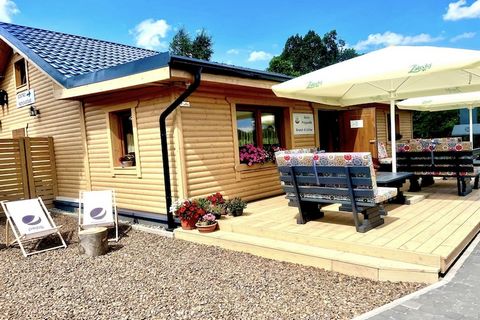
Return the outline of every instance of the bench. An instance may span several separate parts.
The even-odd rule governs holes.
[[[332,204],[340,204],[343,210],[347,210],[352,212],[355,225],[357,231],[363,233],[384,223],[382,216],[387,214],[382,203],[397,196],[397,188],[377,187],[371,154],[367,153],[296,153],[288,150],[280,151],[275,154],[281,182],[286,193],[286,198],[290,200],[292,204],[298,207],[299,213],[297,217],[297,223],[302,224],[315,219],[321,218],[325,215],[320,208]],[[363,222],[358,217],[359,213],[363,214]]]
[[[474,165],[474,161],[479,153],[479,149],[472,149],[472,142],[462,142],[455,138],[441,138],[437,139],[413,139],[406,143],[397,143],[397,167],[398,171],[410,172],[414,175],[410,180],[410,187],[409,191],[420,191],[422,186],[427,186],[434,183],[433,177],[455,177],[457,180],[457,191],[459,196],[464,196],[468,194],[472,191],[471,179],[474,178],[474,183],[473,188],[478,189],[479,176],[480,172]],[[421,184],[417,181],[422,178]]]

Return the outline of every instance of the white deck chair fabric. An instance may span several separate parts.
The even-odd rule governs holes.
[[[7,223],[11,228],[16,239],[12,242],[8,243],[8,225],[6,228],[6,239],[8,246],[16,242],[17,242],[21,249],[24,256],[26,257],[29,255],[55,249],[63,247],[65,248],[66,244],[58,229],[50,215],[41,198],[34,199],[13,201],[2,201],[1,204],[7,218]],[[43,238],[51,234],[57,234],[61,240],[62,245],[47,249],[38,251],[34,251],[27,253],[24,247],[24,242],[37,239]]]
[[[79,229],[84,229],[98,227],[115,227],[115,238],[110,240],[118,241],[118,217],[115,200],[115,194],[113,190],[104,190],[100,191],[80,191]]]

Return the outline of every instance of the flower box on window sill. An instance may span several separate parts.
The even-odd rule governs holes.
[[[246,164],[239,164],[235,166],[235,170],[238,171],[246,171],[257,170],[276,169],[276,166],[274,162],[272,161],[273,162],[260,163],[254,164],[250,166],[249,166]]]

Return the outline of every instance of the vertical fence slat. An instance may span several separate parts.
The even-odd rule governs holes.
[[[25,140],[22,136],[22,138],[19,138],[17,142],[19,147],[20,153],[20,162],[22,174],[22,183],[23,187],[24,199],[26,199],[30,198],[29,185],[26,154],[27,153],[25,147]]]
[[[16,200],[32,198],[39,196],[43,198],[47,206],[52,207],[53,201],[58,194],[58,187],[56,175],[56,168],[53,138],[39,138],[19,137],[14,139],[0,139],[0,149],[1,153],[0,162],[0,200]]]

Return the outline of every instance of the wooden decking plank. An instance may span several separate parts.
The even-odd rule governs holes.
[[[437,234],[442,231],[445,226],[449,224],[456,224],[459,219],[463,219],[468,220],[480,207],[480,203],[476,203],[474,205],[469,201],[465,201],[463,204],[453,209],[447,214],[441,217],[436,222],[432,222],[426,230],[402,245],[400,248],[408,250],[415,250],[427,242],[433,237]],[[461,221],[462,223],[465,221]],[[450,239],[450,237],[446,240]]]
[[[406,219],[403,217],[392,217],[392,219],[399,218],[384,228],[385,229],[380,230],[376,236],[374,234],[370,235],[358,240],[359,242],[364,243],[368,243],[379,246],[383,246],[395,238],[402,235],[410,229],[422,222],[422,221],[432,213],[426,209],[420,212],[416,211],[416,219]],[[443,200],[440,202],[436,202],[428,209],[437,210],[443,206],[448,203],[448,200]]]
[[[467,219],[463,216],[462,217],[463,211],[458,218],[443,228],[433,236],[427,241],[416,249],[417,252],[432,253],[434,252],[436,248],[443,244],[443,242],[451,236],[463,225],[464,225],[464,221],[469,219],[468,217],[475,215],[475,212],[469,214],[467,218]],[[466,228],[464,232],[470,232],[471,228]]]
[[[469,209],[470,205],[468,201],[455,201],[450,204],[431,214],[424,220],[401,235],[384,245],[387,247],[397,248],[409,250],[410,249],[404,245],[415,238],[424,240],[422,242],[427,241],[430,237],[434,235],[446,225],[448,224],[457,217],[458,213]]]

